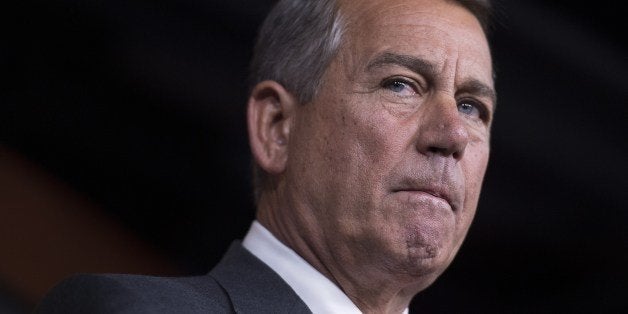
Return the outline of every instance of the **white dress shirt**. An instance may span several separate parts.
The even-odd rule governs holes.
[[[332,282],[313,267],[295,252],[277,239],[274,235],[258,222],[254,221],[242,243],[245,248],[275,271],[297,294],[314,314],[325,314],[338,313],[349,314],[353,313],[360,314],[361,312],[355,304]],[[402,313],[407,314],[408,308]]]

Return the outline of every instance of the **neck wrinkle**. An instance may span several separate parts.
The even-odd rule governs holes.
[[[311,241],[312,236],[309,237],[305,236],[317,230],[299,230],[302,229],[309,229],[308,227],[314,225],[313,223],[308,223],[307,218],[294,216],[299,212],[294,205],[282,204],[291,202],[279,202],[286,199],[279,196],[277,192],[273,191],[273,193],[264,193],[258,202],[257,220],[266,228],[281,242],[293,250],[318,271],[342,289],[329,270],[321,260],[316,252],[316,241]]]
[[[399,287],[399,282],[393,279],[389,280],[382,279],[366,282],[365,276],[358,276],[354,270],[361,269],[358,273],[371,274],[382,270],[365,271],[364,266],[357,263],[347,266],[347,261],[329,254],[317,254],[317,252],[333,252],[325,244],[324,235],[319,234],[320,230],[313,229],[309,226],[315,226],[314,222],[308,224],[307,217],[296,217],[294,213],[305,212],[294,209],[299,205],[282,204],[287,202],[277,192],[273,191],[262,194],[258,203],[257,216],[258,222],[271,232],[279,241],[293,250],[319,272],[332,282],[364,313],[402,313],[408,306],[414,294],[404,294],[404,289]],[[361,287],[378,287],[369,289],[361,289]]]

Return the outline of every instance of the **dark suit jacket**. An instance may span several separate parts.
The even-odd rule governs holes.
[[[189,277],[157,277],[134,275],[77,275],[63,281],[49,292],[36,309],[34,313],[312,313],[296,294],[275,272],[249,252],[238,242],[234,242],[218,265],[205,276]]]

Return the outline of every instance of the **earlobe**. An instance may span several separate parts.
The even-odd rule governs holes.
[[[278,174],[284,171],[286,164],[290,130],[294,111],[294,107],[297,103],[294,97],[279,83],[272,81],[264,81],[257,84],[251,93],[247,107],[247,118],[250,144],[253,156],[259,166],[267,172],[273,174]]]

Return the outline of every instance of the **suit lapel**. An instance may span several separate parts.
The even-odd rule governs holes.
[[[298,296],[281,277],[265,264],[249,252],[243,248],[240,242],[236,241],[231,246],[219,264],[209,273],[225,290],[231,299],[233,307],[236,313],[312,313]]]

